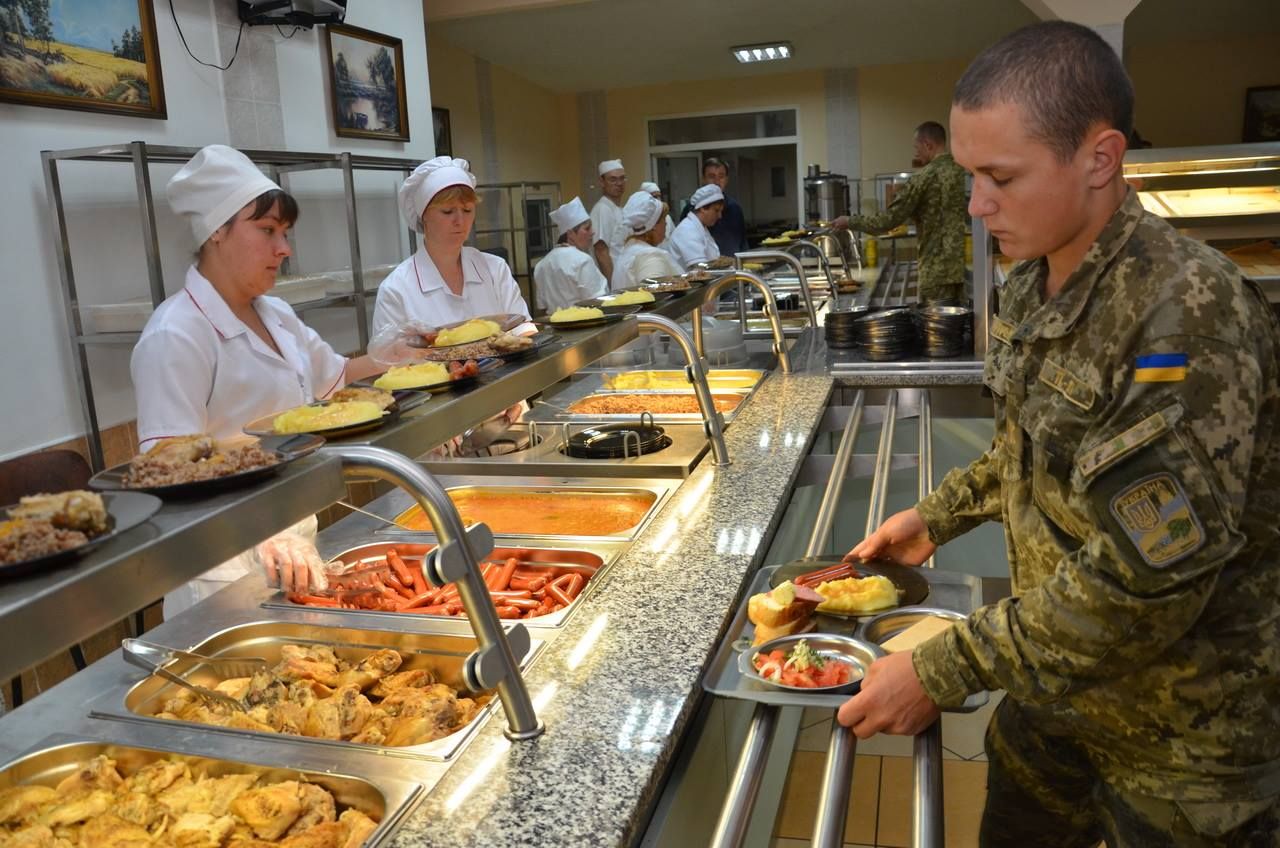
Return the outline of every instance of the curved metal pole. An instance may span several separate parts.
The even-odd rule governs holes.
[[[834,520],[838,503],[843,487],[864,410],[864,390],[859,390],[856,396],[847,422],[836,452],[824,495],[819,507],[817,516],[805,554],[806,558],[820,555],[825,547],[826,540]]]
[[[818,326],[816,310],[810,288],[802,264],[797,257],[784,251],[770,250],[755,250],[735,254],[735,261],[738,269],[741,269],[743,261],[756,260],[766,260],[781,261],[789,264],[796,273],[807,315],[811,326]]]
[[[944,844],[944,795],[942,767],[941,717],[913,739],[913,783],[914,787],[912,841],[913,848],[937,848]],[[921,499],[933,491],[932,436],[931,393],[926,389],[921,392],[918,421],[919,433],[919,463],[918,492]],[[931,557],[924,565],[934,568],[935,560]]]
[[[546,729],[537,717],[508,637],[502,627],[478,566],[478,558],[472,549],[458,512],[443,486],[420,465],[397,453],[373,446],[351,445],[321,448],[322,452],[338,456],[346,472],[358,472],[392,483],[410,493],[428,516],[439,542],[436,551],[436,568],[457,584],[461,601],[478,644],[476,662],[478,679],[497,689],[508,723],[505,735],[514,742],[538,737]],[[528,644],[528,634],[521,624],[511,629],[510,639]],[[484,525],[477,525],[472,532],[479,528],[492,539]]]
[[[683,351],[688,362],[687,373],[703,414],[706,433],[712,445],[713,463],[718,466],[728,466],[731,462],[723,434],[723,416],[716,409],[706,376],[700,351],[695,350],[695,343],[676,322],[666,317],[650,313],[639,313],[635,317],[639,325],[661,330],[669,334]],[[696,313],[693,317],[695,325],[700,324],[700,315]]]
[[[749,725],[742,753],[730,782],[730,789],[708,848],[737,848],[743,843],[763,777],[764,767],[775,731],[780,707],[760,702],[756,707]]]
[[[819,264],[826,276],[832,302],[836,300],[838,293],[834,277],[824,251],[812,241],[804,239],[798,239],[791,242],[787,247],[788,251],[806,248],[814,252],[818,258]]]
[[[774,338],[773,349],[783,373],[791,373],[791,366],[781,323],[779,319],[775,296],[765,281],[757,275],[741,270],[736,270],[708,284],[704,291],[704,302],[711,302],[723,290],[734,284],[745,282],[756,287],[763,295],[765,302],[763,312],[769,319]],[[702,357],[704,353],[700,320],[694,320],[693,346],[697,357]],[[746,327],[745,322],[741,325],[745,332]],[[695,319],[701,316],[694,315]]]

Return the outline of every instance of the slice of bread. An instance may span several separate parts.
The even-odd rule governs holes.
[[[808,587],[799,587],[786,580],[769,592],[757,594],[751,597],[748,603],[748,618],[753,624],[777,627],[809,615],[815,607],[823,601],[822,597]]]
[[[752,645],[759,645],[776,638],[783,636],[807,632],[816,625],[807,614],[803,617],[795,619],[787,623],[777,626],[771,626],[763,624],[756,624],[752,641]]]

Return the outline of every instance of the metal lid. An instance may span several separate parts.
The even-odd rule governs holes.
[[[588,427],[569,437],[564,446],[565,453],[571,457],[593,459],[609,459],[635,457],[659,451],[673,443],[671,437],[665,434],[665,429],[654,424],[652,416],[647,412],[642,414],[638,424],[626,422]]]

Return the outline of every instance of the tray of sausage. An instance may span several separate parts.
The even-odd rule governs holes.
[[[348,566],[342,576],[330,578],[330,589],[323,594],[280,594],[263,605],[267,607],[306,607],[340,612],[409,614],[447,618],[466,617],[455,583],[433,588],[422,574],[423,558],[434,548],[434,544],[376,543],[357,546],[341,552],[334,558]],[[481,561],[481,570],[500,619],[520,619],[532,627],[561,627],[614,556],[611,550],[591,550],[498,546]]]

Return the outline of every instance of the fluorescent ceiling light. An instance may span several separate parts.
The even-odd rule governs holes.
[[[734,46],[729,49],[739,63],[748,63],[788,59],[792,57],[792,46],[786,42],[774,42],[763,44]]]

